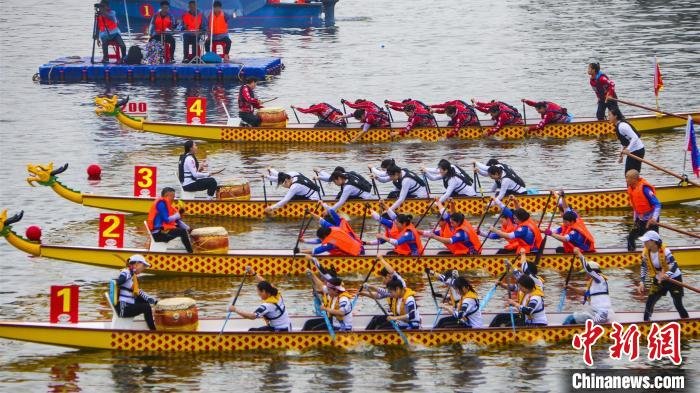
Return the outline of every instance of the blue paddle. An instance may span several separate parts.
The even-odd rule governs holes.
[[[236,294],[234,298],[230,304],[231,306],[235,306],[236,303],[241,291],[244,284],[251,270],[251,266],[246,266],[244,276],[237,290]],[[224,332],[226,325],[231,316],[232,312],[233,311],[229,311],[224,322],[220,331],[219,334],[220,335]]]
[[[335,332],[329,317],[326,311],[320,309],[321,301],[320,296],[316,290],[315,283],[311,275],[312,273],[308,272],[307,274],[310,279],[312,283],[312,291],[314,299],[314,309],[318,311],[323,318],[332,341],[336,340],[335,339]]]
[[[386,319],[391,324],[394,329],[399,335],[407,347],[410,348],[410,344],[407,338],[404,333],[399,327],[396,321]],[[389,316],[388,312],[386,311],[379,301],[379,300],[373,297],[377,305],[386,317],[388,318]]]
[[[576,256],[575,254],[572,258],[569,270],[568,271],[564,286],[561,293],[559,302],[557,310],[557,312],[562,312],[566,299],[567,287],[569,283],[572,273],[575,261]]]

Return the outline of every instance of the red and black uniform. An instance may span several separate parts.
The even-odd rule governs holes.
[[[494,126],[486,132],[489,135],[493,135],[506,125],[510,125],[523,124],[522,115],[514,107],[499,101],[493,101],[488,103],[476,102],[474,108],[485,113],[490,113],[490,109],[495,106],[499,109],[499,113],[494,120],[495,122]]]
[[[388,127],[390,124],[388,114],[373,102],[365,100],[353,103],[346,101],[345,105],[352,109],[361,109],[365,112],[361,121],[366,124],[373,127]]]
[[[174,36],[168,33],[174,29],[175,24],[170,14],[163,15],[160,11],[151,19],[150,33],[151,37],[149,41],[159,40],[165,49],[165,45],[169,44],[169,51],[168,53],[170,62],[174,60],[175,44]]]
[[[448,106],[453,106],[457,109],[455,114],[448,123],[448,126],[453,127],[452,131],[448,132],[447,137],[452,137],[457,136],[460,129],[469,126],[479,126],[480,124],[479,120],[474,107],[461,100],[452,100],[454,101],[449,101],[442,104],[433,105],[429,106],[437,113],[443,114]]]
[[[541,115],[541,121],[536,125],[530,126],[529,129],[531,131],[543,129],[545,125],[555,123],[567,123],[570,121],[570,117],[566,109],[555,103],[551,102],[544,101],[546,106],[545,113]],[[533,107],[539,102],[528,100],[522,101],[529,106]]]
[[[307,108],[295,107],[299,112],[307,114],[313,114],[317,116],[319,120],[315,125],[315,127],[346,127],[346,121],[342,112],[328,103],[318,103]]]
[[[246,84],[240,86],[238,100],[239,116],[243,121],[251,126],[255,127],[259,126],[261,122],[261,118],[253,112],[256,109],[262,108],[262,104],[260,102],[255,96],[252,88]]]
[[[590,78],[589,82],[596,95],[598,102],[598,106],[596,115],[598,120],[605,120],[605,112],[606,108],[612,110],[618,108],[617,101],[612,100],[608,102],[605,101],[607,97],[617,98],[615,87],[615,83],[604,74],[602,72],[598,72],[594,78]]]
[[[436,120],[429,110],[430,107],[417,100],[408,99],[401,102],[390,101],[386,101],[386,103],[391,109],[396,110],[404,111],[406,106],[411,105],[415,107],[414,114],[408,118],[406,127],[398,133],[403,136],[408,134],[414,127],[433,127],[437,125]]]

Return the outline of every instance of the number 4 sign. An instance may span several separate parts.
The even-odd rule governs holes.
[[[78,323],[78,303],[79,287],[76,285],[71,285],[69,286],[51,286],[50,291],[50,323]]]
[[[99,218],[100,222],[99,227],[99,239],[98,246],[105,248],[122,248],[124,240],[124,223],[125,218],[124,214],[106,213],[102,213]]]
[[[186,115],[186,122],[189,124],[206,124],[206,97],[188,97],[186,103],[187,108]]]

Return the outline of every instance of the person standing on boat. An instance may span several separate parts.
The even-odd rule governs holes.
[[[493,100],[490,102],[477,102],[473,97],[471,101],[474,105],[474,108],[484,113],[490,114],[495,123],[493,127],[483,133],[486,136],[495,135],[500,129],[507,125],[524,124],[523,121],[522,116],[516,108],[503,102]]]
[[[423,167],[420,169],[427,179],[433,181],[442,180],[446,192],[438,199],[442,204],[449,198],[453,198],[463,196],[476,196],[475,185],[472,177],[458,166],[451,164],[447,159],[441,159],[438,163],[437,168],[429,168]]]
[[[661,204],[655,193],[655,188],[643,178],[639,174],[637,170],[633,169],[626,172],[627,191],[633,213],[634,224],[628,235],[627,240],[628,251],[634,251],[636,248],[635,240],[649,230],[659,231],[658,221],[660,216],[661,208]]]
[[[230,312],[234,312],[244,318],[252,320],[260,318],[264,318],[266,326],[250,328],[249,331],[256,331],[287,332],[292,330],[291,321],[281,294],[277,288],[258,274],[255,274],[257,282],[257,289],[258,295],[263,302],[255,311],[250,312],[239,310],[235,305],[230,305],[228,309]]]
[[[476,255],[480,254],[480,240],[476,232],[472,226],[462,213],[449,213],[438,200],[436,204],[440,213],[440,228],[434,232],[424,230],[423,235],[427,237],[432,238],[446,246],[448,250],[439,252],[438,254],[465,255]]]
[[[180,238],[188,253],[192,253],[193,251],[189,237],[190,227],[185,224],[181,219],[181,213],[173,205],[175,197],[175,189],[168,187],[164,187],[161,192],[161,197],[155,200],[150,209],[147,218],[147,224],[154,241],[159,242],[168,242],[176,238]]]
[[[345,128],[347,125],[346,118],[340,110],[327,103],[324,102],[311,105],[307,108],[299,107],[292,105],[291,108],[305,114],[312,114],[317,116],[318,120],[313,127],[318,128]]]
[[[232,42],[228,34],[230,18],[222,9],[222,5],[221,1],[217,0],[213,2],[213,9],[209,16],[208,20],[210,24],[208,29],[213,35],[213,43],[222,42],[224,45],[224,60],[228,61]],[[211,48],[213,53],[214,50],[211,44],[211,37],[208,37],[205,43],[206,48]]]
[[[490,159],[486,165],[474,160],[475,167],[474,172],[484,176],[489,176],[494,182],[491,191],[496,193],[496,199],[501,200],[506,196],[515,195],[522,195],[527,194],[527,189],[524,181],[508,165],[501,163],[494,159]]]
[[[255,110],[263,107],[261,102],[255,97],[254,90],[257,83],[257,79],[253,77],[248,77],[240,88],[238,98],[239,116],[242,121],[253,127],[258,127],[262,121],[259,115],[254,112]]]
[[[150,22],[149,29],[150,41],[158,40],[163,46],[164,50],[169,49],[169,55],[170,62],[174,62],[175,45],[175,41],[171,32],[176,29],[175,19],[170,15],[169,11],[170,3],[166,0],[160,1],[160,10],[152,18]],[[165,46],[169,44],[169,48]]]
[[[526,99],[522,99],[521,101],[529,106],[534,107],[541,117],[541,121],[536,125],[532,125],[528,127],[528,131],[535,131],[543,129],[545,125],[557,123],[570,123],[573,119],[573,114],[568,113],[567,109],[553,102],[545,101],[533,101]]]
[[[118,26],[118,20],[116,16],[116,12],[110,8],[108,0],[102,0],[96,10],[96,16],[98,29],[99,33],[93,39],[99,39],[99,44],[101,45],[103,54],[102,63],[109,63],[108,52],[108,44],[112,42],[116,43],[119,47],[121,52],[121,57],[126,61],[127,48],[121,36],[120,30]]]
[[[425,181],[407,168],[401,168],[394,164],[387,169],[387,174],[392,181],[395,187],[399,192],[396,201],[391,205],[390,209],[396,211],[403,203],[408,198],[429,198]]]
[[[199,163],[196,157],[198,146],[193,140],[187,140],[184,144],[184,154],[180,156],[178,164],[178,176],[184,191],[193,192],[207,190],[208,199],[214,199],[218,186],[217,181],[206,172],[207,166],[205,162]]]
[[[353,117],[362,123],[361,131],[348,143],[353,143],[358,140],[372,127],[390,127],[390,122],[388,113],[374,103],[363,99],[359,99],[352,103],[342,98],[340,102],[355,110],[353,113],[344,115],[345,118]]]
[[[307,268],[307,274],[312,278],[313,284],[317,292],[328,296],[327,304],[322,304],[320,309],[327,313],[333,327],[337,331],[348,331],[352,330],[352,314],[353,308],[352,301],[352,297],[346,290],[341,279],[337,277],[333,277],[325,282],[318,277]],[[314,318],[306,321],[301,331],[314,331],[327,329],[324,318]]]
[[[615,83],[611,80],[605,74],[600,71],[600,63],[590,63],[587,68],[587,72],[590,77],[589,82],[595,93],[598,100],[596,116],[599,121],[605,120],[605,112],[607,108],[611,110],[618,109],[618,102],[614,100],[606,100],[609,98],[607,97],[618,98],[615,90]]]
[[[446,114],[451,119],[447,125],[454,128],[445,135],[449,138],[457,136],[461,128],[471,126],[480,126],[480,122],[474,107],[461,100],[453,100],[442,104],[430,105],[430,112],[435,113]]]
[[[272,168],[268,168],[268,176],[263,175],[266,180],[277,181],[277,185],[289,189],[282,199],[273,205],[265,208],[265,214],[269,214],[282,207],[288,202],[294,200],[312,200],[316,201],[321,200],[320,189],[317,184],[307,177],[298,172],[279,172]]]
[[[143,314],[147,325],[150,330],[156,330],[151,306],[157,304],[158,299],[141,290],[139,286],[138,276],[150,265],[143,256],[139,254],[135,254],[130,257],[127,262],[127,267],[121,270],[116,282],[119,293],[118,303],[115,307],[119,317],[124,318],[134,317]]]
[[[652,269],[652,283],[649,289],[649,295],[646,302],[644,314],[644,321],[649,321],[653,313],[656,302],[662,297],[669,293],[672,297],[673,303],[681,318],[688,318],[689,315],[684,306],[682,300],[684,293],[683,287],[667,280],[672,279],[682,283],[682,273],[678,266],[677,262],[669,249],[665,247],[659,234],[653,230],[648,230],[640,239],[644,244],[640,273],[640,281],[637,287],[638,294],[642,294],[646,291],[645,284],[647,280],[648,268],[649,263]]]
[[[188,11],[183,14],[181,24],[184,32],[182,36],[183,40],[183,63],[188,63],[196,56],[200,56],[199,41],[200,34],[207,32],[207,21],[201,10],[197,9],[197,2],[193,0],[188,1]]]
[[[627,153],[643,159],[645,152],[645,148],[643,143],[640,138],[640,133],[627,121],[618,108],[609,111],[609,120],[615,127],[616,134],[623,148],[620,153],[618,163],[622,163],[624,157],[625,159],[625,173],[633,169],[641,173],[641,161],[625,155]]]
[[[596,262],[587,261],[579,248],[574,248],[574,252],[577,257],[581,261],[582,267],[589,277],[589,281],[585,290],[580,290],[572,285],[568,284],[567,289],[584,294],[583,304],[589,303],[590,309],[585,311],[575,312],[564,320],[563,324],[584,324],[586,320],[591,319],[597,324],[610,323],[613,319],[613,314],[609,291],[608,278],[602,274],[600,267]]]
[[[479,304],[479,298],[475,290],[469,281],[464,276],[459,276],[451,281],[450,287],[455,289],[458,295],[456,308],[446,304],[442,304],[441,307],[449,316],[440,319],[435,327],[438,328],[483,328],[483,321]]]

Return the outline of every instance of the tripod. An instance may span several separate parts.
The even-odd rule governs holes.
[[[91,58],[91,64],[94,64],[95,50],[96,41],[99,39],[98,30],[98,19],[100,11],[100,8],[95,5],[94,23],[93,26],[93,40]]]

